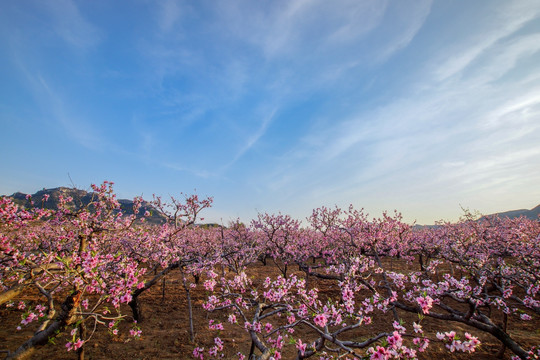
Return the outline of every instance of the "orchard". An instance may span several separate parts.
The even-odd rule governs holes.
[[[131,358],[140,352],[151,358],[237,359],[390,359],[475,358],[540,359],[540,224],[538,220],[498,218],[476,218],[467,213],[458,223],[441,223],[434,227],[417,229],[403,222],[400,214],[387,214],[375,220],[356,208],[317,208],[304,222],[282,214],[261,214],[249,223],[233,222],[225,226],[207,227],[197,225],[204,210],[212,205],[212,199],[190,195],[168,201],[156,197],[152,205],[168,219],[160,225],[146,223],[139,212],[143,199],[134,199],[133,215],[123,214],[110,182],[93,187],[93,201],[79,209],[72,198],[62,198],[58,209],[51,210],[39,205],[24,210],[7,198],[0,198],[0,353],[5,359],[42,358]],[[160,344],[166,334],[173,337],[166,350]],[[177,316],[182,319],[168,329],[166,323]],[[103,346],[115,353],[98,352]],[[175,331],[187,334],[183,338],[173,335]],[[161,340],[152,336],[160,330]]]

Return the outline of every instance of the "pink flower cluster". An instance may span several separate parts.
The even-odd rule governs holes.
[[[450,331],[452,332],[437,333],[437,339],[441,340],[446,343],[445,346],[452,352],[458,351],[471,353],[475,351],[476,347],[480,345],[480,341],[477,338],[466,332],[464,335],[466,340],[462,341],[457,337],[455,331]]]

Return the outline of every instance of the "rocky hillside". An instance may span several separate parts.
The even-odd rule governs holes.
[[[494,214],[487,216],[491,216],[496,215],[502,217],[514,218],[522,216],[524,216],[530,219],[534,220],[538,220],[539,219],[540,211],[540,205],[539,205],[534,208],[529,210],[528,209],[524,209],[508,211]]]
[[[66,196],[70,196],[73,198],[73,202],[77,209],[87,206],[93,199],[95,195],[94,193],[72,188],[62,187],[58,187],[58,188],[46,189],[41,190],[31,195],[35,206],[51,209],[57,209],[59,202],[60,195]],[[152,214],[147,219],[148,222],[158,224],[165,222],[165,216],[148,202],[143,202],[139,215],[144,214],[147,210]],[[16,192],[10,196],[14,201],[14,202],[23,207],[28,208],[32,206],[30,202],[27,199],[27,194]],[[133,201],[125,199],[118,199],[123,213],[129,215],[133,214]],[[43,201],[44,195],[49,195],[49,199],[47,201]]]

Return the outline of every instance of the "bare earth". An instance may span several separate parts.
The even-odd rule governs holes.
[[[120,324],[120,336],[111,336],[103,326],[98,326],[89,343],[85,346],[87,359],[121,359],[132,360],[155,359],[191,359],[194,348],[198,346],[208,348],[213,345],[214,338],[219,333],[208,329],[208,320],[212,318],[226,322],[226,314],[209,314],[201,306],[206,297],[207,293],[201,285],[192,290],[196,339],[194,343],[190,342],[188,331],[188,316],[186,295],[181,283],[180,273],[176,272],[166,278],[164,291],[161,283],[142,294],[140,300],[144,318],[139,324],[143,332],[142,340],[133,340],[128,334],[131,323],[129,319]],[[435,338],[436,331],[467,331],[479,338],[483,345],[473,354],[458,354],[447,351],[442,344],[432,343],[426,353],[419,353],[420,359],[494,359],[500,346],[497,340],[493,337],[458,323],[453,324],[432,319],[424,319],[424,329],[430,338]],[[1,307],[0,312],[0,350],[14,350],[30,337],[35,329],[35,324],[17,332],[23,311],[13,308]],[[509,334],[526,347],[540,344],[540,320],[525,322],[510,318],[508,324]],[[251,345],[246,332],[238,326],[229,326],[218,335],[225,343],[226,358],[231,359],[237,358],[236,353],[240,351],[247,355]],[[64,334],[55,339],[56,345],[50,344],[38,349],[30,359],[78,359],[74,352],[67,352],[64,345],[70,340],[68,334]],[[388,316],[375,316],[372,323],[354,335],[360,337],[385,331],[391,331],[392,317]],[[250,266],[248,272],[253,278],[255,284],[260,284],[267,276],[276,277],[280,272],[270,260],[266,267],[259,263]],[[310,279],[310,287],[319,287],[321,297],[336,293],[337,286],[329,281]],[[407,328],[412,328],[412,323],[418,318],[413,314],[401,314]],[[296,353],[294,345],[287,345],[287,349],[284,353],[284,359],[294,358]],[[31,303],[37,299],[37,294],[21,298]],[[504,355],[504,359],[510,359],[511,353],[507,350]],[[122,312],[131,315],[130,310],[127,306]],[[298,276],[304,276],[303,272],[297,272]],[[307,329],[299,329],[300,334]]]

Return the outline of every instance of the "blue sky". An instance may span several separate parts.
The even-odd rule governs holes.
[[[259,212],[286,213],[302,219],[318,206],[362,206],[372,217],[397,208],[408,222],[431,223],[440,219],[456,220],[462,213],[460,206],[485,213],[535,206],[540,203],[540,3],[536,1],[324,1],[172,1],[114,1],[3,1],[0,16],[0,168],[0,193],[33,192],[44,187],[71,186],[71,181],[81,188],[110,179],[121,198],[176,195],[195,192],[214,197],[214,207],[205,213],[207,221],[227,222],[237,217],[247,222]]]

